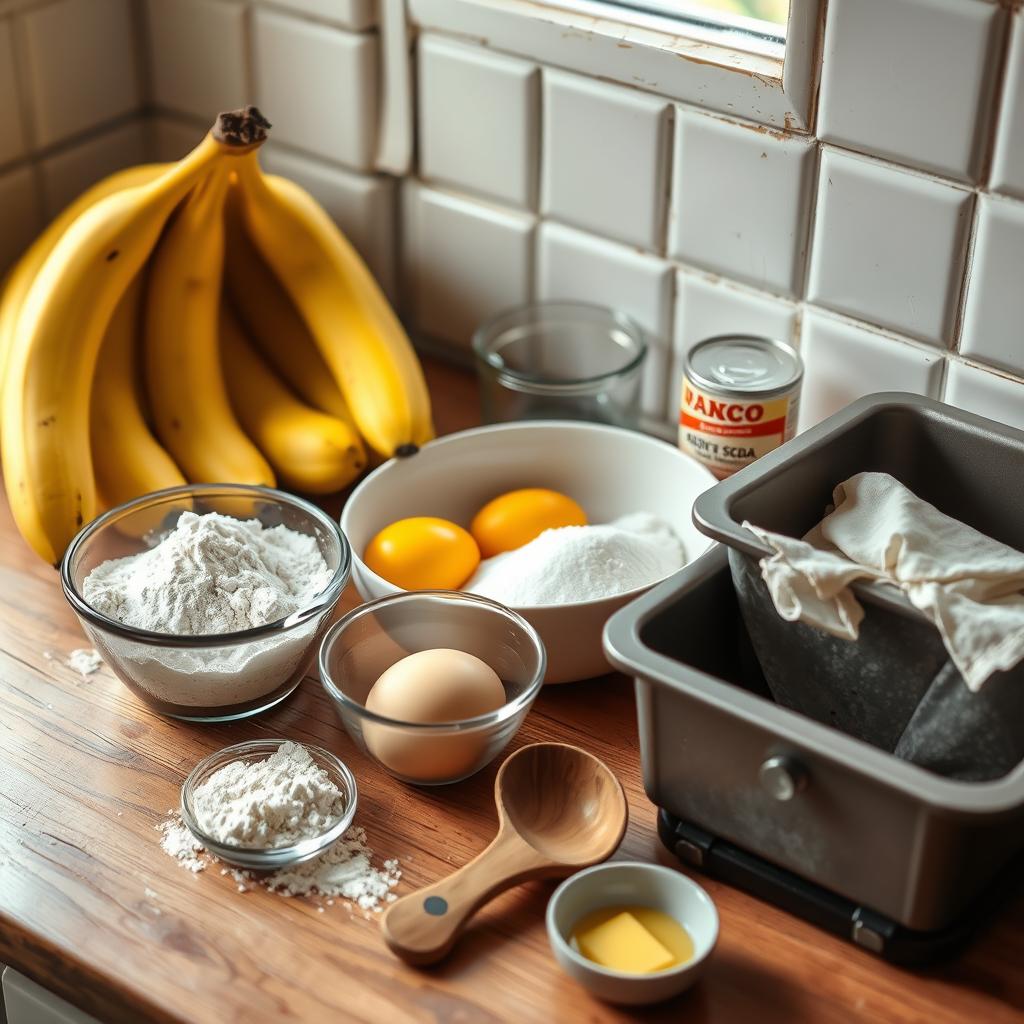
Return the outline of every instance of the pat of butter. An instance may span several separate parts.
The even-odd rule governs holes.
[[[630,913],[622,912],[601,924],[580,933],[576,937],[580,952],[589,959],[603,966],[616,970],[633,973],[647,973],[664,969],[676,962],[671,952],[661,943]]]

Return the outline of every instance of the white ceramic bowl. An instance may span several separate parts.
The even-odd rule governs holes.
[[[402,591],[368,569],[361,556],[371,538],[391,521],[413,516],[438,516],[467,526],[481,506],[502,492],[525,487],[546,487],[566,493],[583,507],[592,523],[602,523],[636,511],[654,513],[670,523],[681,540],[689,562],[712,543],[692,526],[691,509],[696,496],[716,482],[708,470],[670,444],[640,433],[598,424],[568,421],[534,421],[498,424],[452,434],[427,444],[414,456],[389,461],[366,477],[347,500],[340,525],[353,550],[353,580],[360,595],[367,601]],[[602,630],[609,616],[648,588],[644,587],[614,597],[584,603],[514,608],[538,631],[547,649],[548,668],[545,682],[558,683],[590,678],[611,671],[602,649]]]
[[[719,924],[715,905],[704,889],[685,875],[668,867],[640,862],[611,862],[587,869],[570,877],[558,887],[547,905],[546,925],[553,954],[563,970],[601,1000],[620,1004],[637,1005],[659,1002],[683,992],[699,978],[717,941]],[[694,943],[694,958],[677,967],[648,974],[634,974],[608,969],[587,959],[570,945],[572,929],[582,917],[605,906],[649,906],[665,912],[684,926]]]

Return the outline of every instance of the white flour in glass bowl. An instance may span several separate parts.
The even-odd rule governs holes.
[[[264,626],[309,606],[330,583],[334,574],[325,561],[314,538],[282,525],[267,528],[257,520],[243,520],[214,513],[182,512],[174,529],[154,547],[141,553],[101,563],[84,579],[83,598],[97,611],[128,626],[168,635],[210,636]],[[113,637],[107,643],[135,683],[162,702],[193,707],[212,707],[255,700],[281,686],[298,667],[317,628],[317,617],[307,624],[263,640],[203,649],[161,648]]]

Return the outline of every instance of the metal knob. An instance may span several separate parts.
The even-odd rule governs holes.
[[[785,755],[771,756],[764,761],[759,770],[759,778],[763,787],[774,799],[784,802],[790,800],[805,787],[807,780],[807,773],[805,768],[793,758]]]

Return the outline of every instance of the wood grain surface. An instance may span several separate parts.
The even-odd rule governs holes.
[[[1024,1020],[1024,905],[1016,898],[967,953],[947,967],[919,974],[898,970],[751,897],[702,878],[721,911],[721,940],[703,981],[678,1000],[633,1014],[597,1003],[560,972],[549,953],[542,915],[554,882],[532,882],[499,897],[478,914],[448,960],[430,970],[411,969],[392,956],[381,941],[378,921],[303,899],[287,899],[261,889],[239,894],[233,880],[214,869],[193,876],[161,852],[154,827],[177,802],[180,784],[197,759],[230,742],[281,735],[325,745],[347,761],[358,777],[361,797],[358,819],[378,857],[398,857],[404,872],[399,895],[438,880],[482,851],[495,833],[494,766],[457,786],[428,791],[402,785],[367,763],[343,732],[317,680],[311,676],[283,706],[251,722],[212,726],[188,725],[159,717],[134,698],[106,669],[84,678],[64,664],[70,652],[86,643],[59,589],[57,575],[26,549],[0,502],[0,959],[104,1021],[288,1022],[361,1021],[376,1024],[419,1022],[691,1021],[696,1022],[998,1022]],[[626,678],[546,688],[513,745],[549,739],[578,744],[605,760],[625,787],[632,819],[617,858],[667,861],[654,832],[655,811],[642,793],[632,690]],[[440,431],[470,426],[477,416],[474,382],[462,372],[428,364]]]

